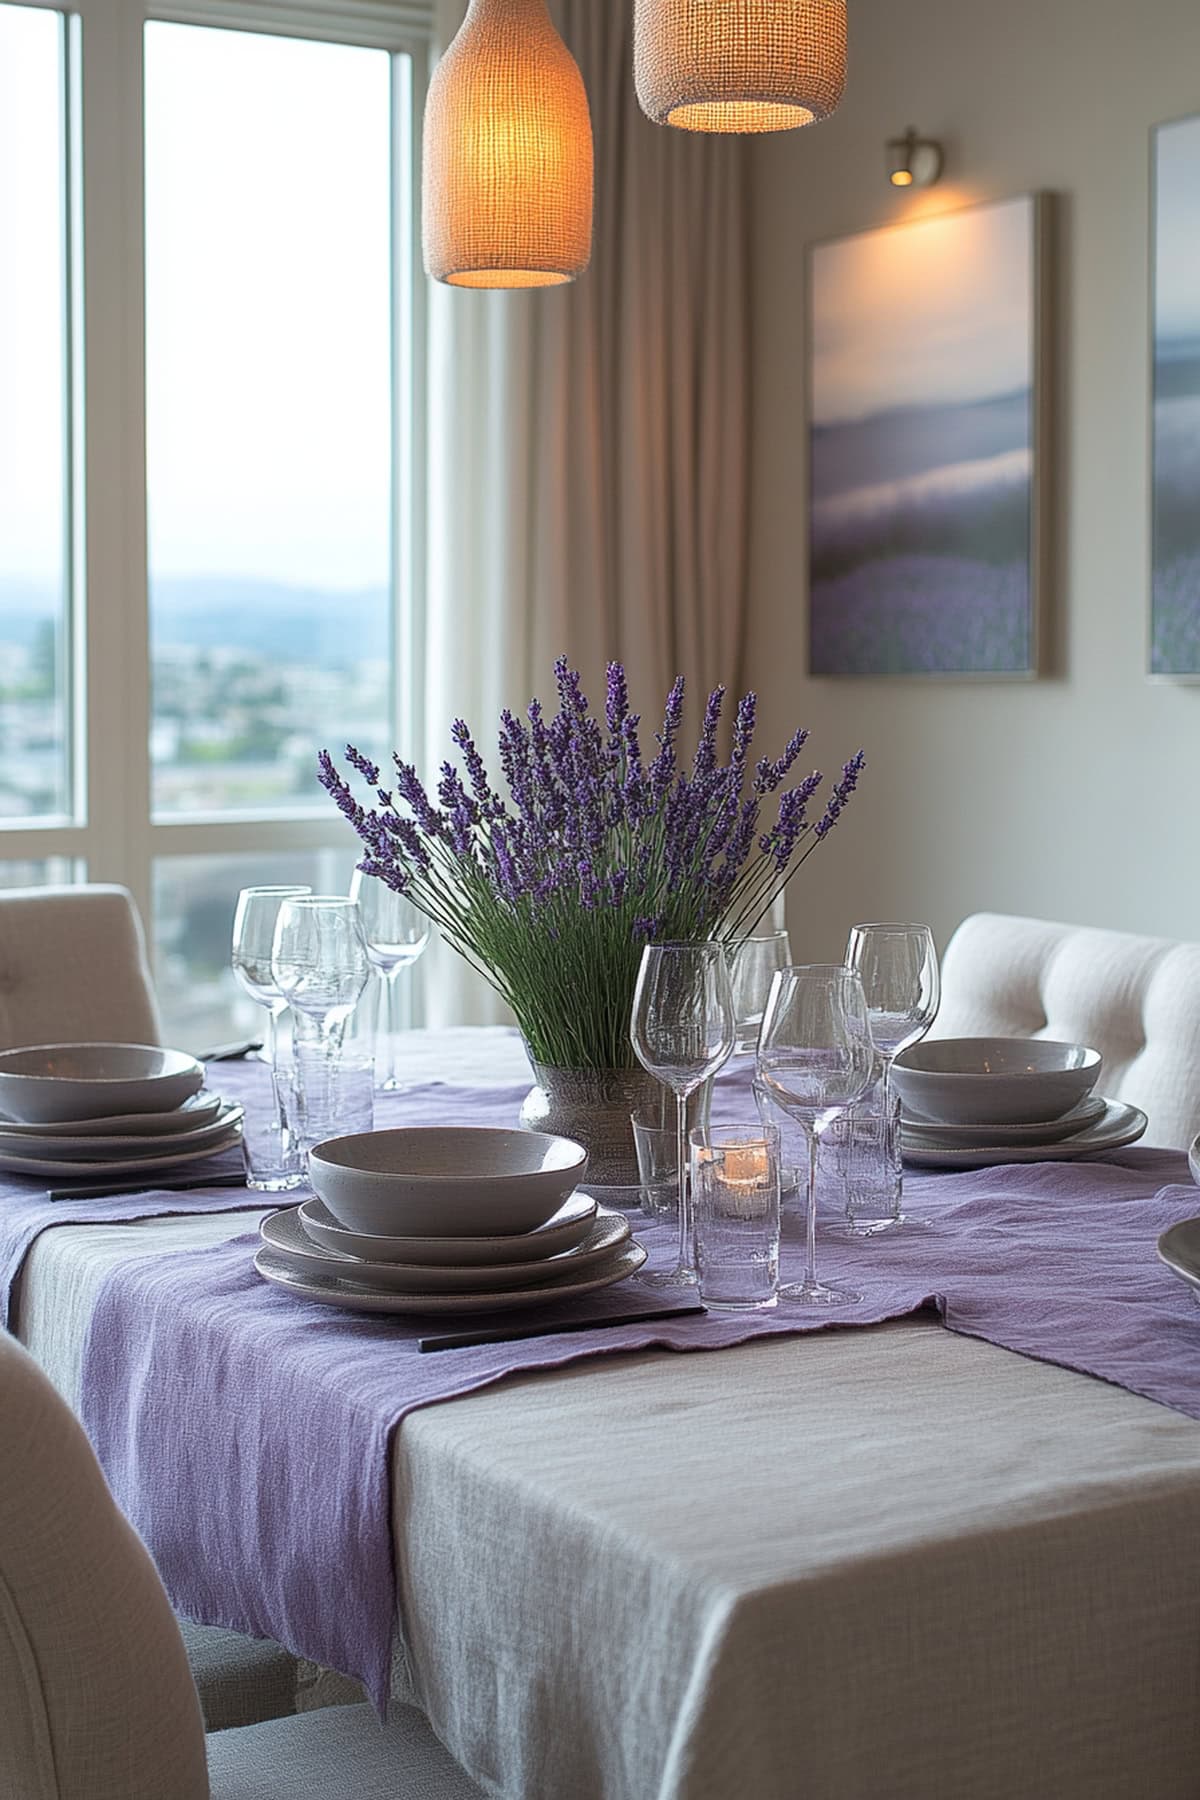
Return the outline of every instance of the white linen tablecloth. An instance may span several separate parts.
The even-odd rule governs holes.
[[[1200,1792],[1200,1425],[1113,1387],[917,1322],[750,1344],[720,1353],[647,1353],[526,1377],[409,1416],[394,1449],[394,1531],[407,1667],[397,1679],[486,1792],[512,1800],[844,1800],[1189,1798]],[[32,1249],[23,1285],[19,1331],[70,1399],[77,1397],[79,1351],[96,1290],[114,1261],[233,1236],[257,1213],[49,1230]],[[464,1049],[499,1078],[494,1034],[414,1035],[404,1049],[413,1076],[436,1067],[468,1080]]]

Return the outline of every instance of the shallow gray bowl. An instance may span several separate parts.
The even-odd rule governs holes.
[[[1101,1053],[1087,1046],[1036,1039],[1006,1038],[964,1038],[924,1041],[901,1053],[893,1065],[893,1077],[904,1115],[912,1120],[957,1125],[1015,1125],[1056,1120],[1080,1103],[1097,1083],[1102,1065]]]
[[[432,1127],[387,1130],[327,1140],[309,1151],[309,1179],[314,1190],[339,1222],[354,1231],[392,1236],[477,1236],[527,1232],[545,1223],[584,1177],[588,1153],[573,1140],[525,1130],[476,1127]]]
[[[182,1052],[153,1046],[106,1043],[39,1045],[0,1053],[0,1113],[20,1123],[51,1124],[69,1120],[81,1121],[126,1114],[165,1112],[179,1107],[204,1085],[203,1065]]]

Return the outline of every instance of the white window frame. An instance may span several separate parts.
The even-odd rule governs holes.
[[[72,678],[70,818],[0,823],[0,862],[65,858],[86,866],[88,880],[120,882],[132,891],[149,929],[152,921],[152,873],[155,859],[177,855],[269,854],[352,847],[353,840],[331,804],[318,794],[311,815],[190,816],[157,823],[152,816],[149,735],[151,709],[146,482],[143,33],[150,20],[309,38],[391,52],[393,93],[411,78],[410,141],[392,161],[393,331],[393,502],[391,564],[393,647],[393,742],[411,756],[421,743],[424,607],[425,282],[416,248],[420,198],[420,136],[432,41],[432,0],[72,0],[19,0],[66,17],[67,207],[67,364],[69,665]],[[393,105],[394,131],[404,130],[403,110]],[[401,339],[409,338],[409,354],[395,354]]]

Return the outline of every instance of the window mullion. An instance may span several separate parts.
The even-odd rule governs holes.
[[[90,867],[93,878],[122,880],[131,888],[147,921],[151,903],[148,752],[149,678],[145,483],[142,0],[111,0],[104,10],[88,7],[80,30],[84,269],[83,273],[84,393],[83,452],[86,501],[86,804],[91,838],[96,848]]]

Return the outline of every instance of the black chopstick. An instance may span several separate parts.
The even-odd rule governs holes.
[[[52,1189],[47,1194],[47,1199],[52,1202],[117,1197],[127,1197],[142,1193],[161,1191],[183,1192],[214,1188],[246,1187],[244,1174],[229,1174],[199,1178],[166,1177],[160,1180],[144,1179],[131,1186],[128,1181],[109,1184]]]
[[[262,1049],[262,1040],[251,1039],[218,1046],[201,1053],[198,1060],[205,1063],[242,1060],[251,1054]]]
[[[524,1325],[505,1325],[422,1337],[418,1338],[418,1351],[428,1352],[518,1340],[567,1332],[575,1332],[703,1314],[707,1308],[697,1303],[566,1321],[528,1323]]]

